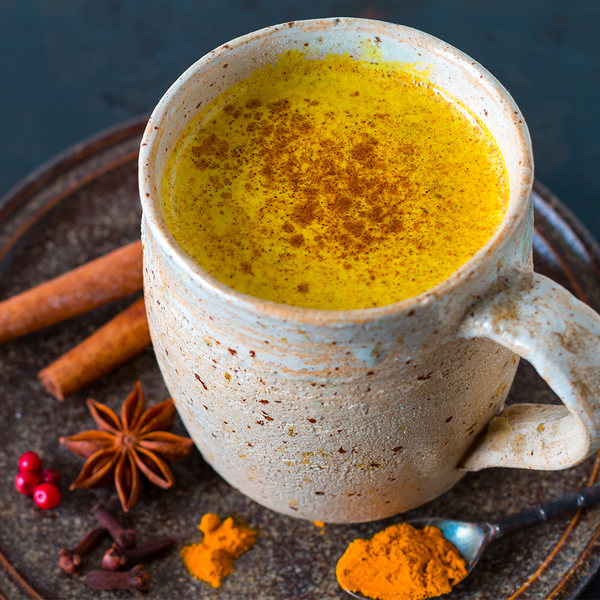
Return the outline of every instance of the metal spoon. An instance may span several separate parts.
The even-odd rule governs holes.
[[[495,523],[474,523],[438,518],[425,518],[409,520],[405,522],[417,528],[428,526],[434,526],[441,530],[445,538],[457,548],[467,564],[467,573],[471,572],[487,547],[492,541],[549,520],[569,515],[580,509],[592,506],[600,502],[600,483],[587,487],[576,493],[571,493],[556,499],[511,515]],[[367,600],[372,600],[367,597],[344,589],[352,597]]]

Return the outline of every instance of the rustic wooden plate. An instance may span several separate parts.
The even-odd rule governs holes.
[[[37,381],[37,372],[131,302],[131,297],[0,347],[0,474],[3,485],[0,495],[0,598],[127,598],[131,592],[96,592],[58,570],[58,549],[72,546],[95,524],[90,509],[99,498],[117,513],[122,524],[136,529],[141,543],[167,535],[177,538],[177,547],[147,565],[152,580],[148,598],[217,598],[221,600],[346,599],[335,579],[335,563],[351,539],[370,536],[390,522],[325,527],[279,515],[252,502],[220,479],[196,452],[172,465],[178,486],[165,492],[148,484],[140,502],[131,515],[121,514],[113,489],[68,492],[68,484],[76,477],[82,462],[57,443],[58,437],[94,427],[84,402],[87,396],[117,408],[138,379],[142,380],[149,404],[168,397],[151,349],[61,404],[43,391]],[[136,152],[146,119],[140,119],[104,133],[73,148],[35,172],[0,200],[0,298],[8,297],[139,237],[140,206],[137,197]],[[451,599],[574,599],[596,570],[600,559],[594,551],[600,532],[599,508],[526,531],[492,545],[474,572],[451,593]],[[572,470],[552,473],[494,469],[466,476],[451,492],[429,504],[402,517],[441,516],[471,520],[491,520],[597,481],[599,462],[594,457]],[[538,184],[533,197],[536,209],[535,260],[537,270],[558,280],[595,309],[600,309],[600,249],[571,213],[547,190]],[[189,577],[179,557],[179,548],[200,539],[197,527],[204,512],[238,516],[257,529],[260,535],[256,547],[236,561],[234,572],[217,591]],[[61,469],[63,501],[55,510],[42,511],[13,488],[19,455],[28,449],[38,451],[45,465]],[[522,362],[509,401],[557,402],[556,398],[528,364]],[[88,560],[83,571],[99,568],[102,550],[97,550]],[[185,435],[180,421],[173,430]]]

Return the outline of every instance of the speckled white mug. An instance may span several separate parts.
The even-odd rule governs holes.
[[[226,480],[259,503],[289,515],[328,522],[358,522],[387,517],[423,504],[451,488],[467,470],[498,466],[538,469],[563,469],[579,463],[600,447],[600,318],[550,279],[533,273],[531,264],[533,163],[529,135],[518,107],[500,84],[474,60],[436,38],[403,26],[357,19],[326,19],[277,25],[231,41],[199,60],[176,81],[154,110],[143,139],[139,162],[146,305],[155,352],[167,385],[188,431],[205,458]],[[166,160],[185,126],[219,93],[290,48],[308,48],[320,55],[345,52],[359,57],[366,41],[378,48],[386,59],[428,65],[430,80],[469,107],[491,130],[505,158],[511,189],[508,213],[490,242],[447,280],[417,297],[380,308],[346,311],[323,311],[276,304],[241,294],[216,281],[180,249],[165,224],[161,207],[160,182]],[[565,403],[557,406],[519,405],[502,410],[518,361],[517,355],[528,359]]]

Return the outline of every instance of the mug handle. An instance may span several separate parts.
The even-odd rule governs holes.
[[[531,363],[562,401],[563,405],[518,404],[509,406],[489,422],[487,431],[471,448],[458,467],[474,472],[489,467],[506,467],[542,470],[559,470],[571,467],[583,461],[600,448],[600,316],[565,289],[550,279],[539,274],[514,268],[500,274],[497,284],[468,311],[460,327],[459,336],[466,338],[485,338],[495,341]]]

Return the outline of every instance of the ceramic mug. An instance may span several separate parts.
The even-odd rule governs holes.
[[[168,91],[153,112],[143,138],[139,162],[146,307],[157,361],[186,428],[207,461],[232,485],[260,504],[288,515],[327,522],[359,522],[387,517],[414,508],[449,490],[467,471],[499,466],[538,469],[565,469],[582,461],[600,447],[600,318],[555,282],[532,272],[531,252],[533,220],[530,194],[533,178],[532,151],[527,127],[514,101],[497,80],[472,59],[436,38],[403,26],[358,19],[324,19],[271,26],[218,47],[187,70]],[[359,57],[365,45],[376,48],[384,60],[426,64],[430,80],[464,104],[486,124],[504,156],[510,180],[510,199],[506,216],[490,241],[456,272],[429,291],[396,304],[363,310],[331,311],[298,308],[246,296],[215,280],[181,250],[166,226],[161,207],[160,180],[170,152],[186,125],[217,95],[290,48],[310,48],[312,54],[346,53]],[[519,404],[502,410],[520,355],[530,361],[563,401],[561,406]]]

